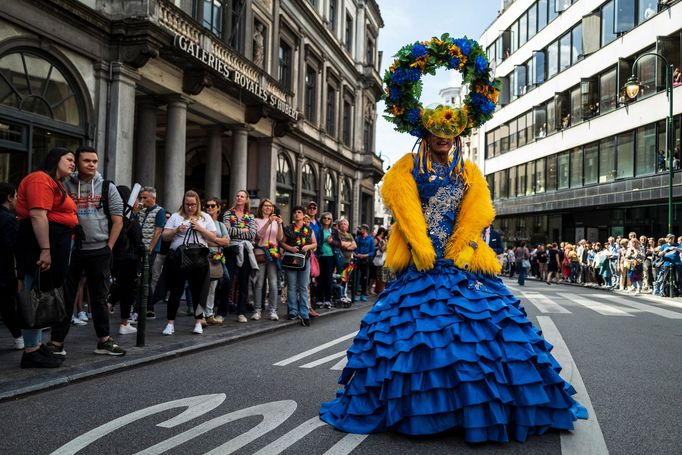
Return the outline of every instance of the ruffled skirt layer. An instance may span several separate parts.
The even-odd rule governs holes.
[[[391,430],[410,435],[434,434],[454,428],[462,428],[467,442],[524,440],[530,435],[543,433],[549,429],[572,430],[576,418],[587,418],[587,411],[573,399],[574,389],[559,376],[560,366],[550,353],[552,346],[541,337],[540,331],[531,324],[519,302],[496,277],[474,274],[455,268],[451,261],[439,260],[435,268],[422,273],[411,267],[388,286],[362,321],[360,330],[347,353],[348,361],[338,382],[346,387],[338,391],[336,399],[322,405],[320,415],[323,420],[341,431],[364,434]]]

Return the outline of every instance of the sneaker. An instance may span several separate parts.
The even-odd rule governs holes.
[[[203,329],[202,324],[200,321],[197,321],[192,332],[194,334],[201,334],[203,333]]]
[[[368,301],[367,300],[367,296],[365,295],[361,295],[360,300],[364,302]]]
[[[97,343],[97,347],[94,351],[95,354],[107,355],[116,356],[123,356],[127,352],[114,342],[113,338],[109,337],[106,341]]]
[[[77,314],[77,318],[82,321],[87,322],[89,319],[87,314],[85,311],[81,311]]]
[[[47,349],[53,354],[66,357],[66,352],[64,348],[64,345],[58,346],[52,343],[53,342],[48,342],[45,346],[46,350]]]
[[[256,320],[256,321],[261,319],[261,312],[259,311],[255,311],[251,317],[251,320]]]
[[[173,335],[174,333],[174,324],[167,324],[162,332],[162,335],[167,336]]]
[[[73,316],[71,320],[71,323],[76,326],[84,326],[88,324],[88,323],[75,316]]]
[[[133,312],[130,314],[129,321],[131,323],[136,323],[138,319],[138,317],[137,313]]]
[[[239,315],[237,319],[237,322],[241,323],[245,323],[247,322],[247,318],[243,315]]]
[[[13,349],[18,350],[23,350],[25,346],[24,342],[23,337],[19,336],[21,337],[14,338],[13,343]]]
[[[223,316],[218,315],[214,315],[213,318],[218,324],[222,324],[224,323],[224,319]]]
[[[152,310],[148,310],[146,313],[146,319],[152,320],[157,318],[156,317],[155,312]]]
[[[210,316],[206,318],[206,322],[209,326],[213,326],[222,325],[222,320],[220,321],[219,322],[215,316]]]
[[[120,324],[118,333],[121,335],[132,334],[137,333],[137,329],[130,324],[126,324],[128,325],[121,325]]]
[[[62,365],[64,359],[54,355],[42,344],[38,350],[30,352],[23,352],[20,365],[21,368],[56,368]]]
[[[310,319],[304,318],[303,319],[302,317],[301,322],[304,327],[310,327]]]
[[[290,315],[289,317],[288,315],[288,320],[292,321],[296,321],[300,319],[299,318],[298,316]]]
[[[273,312],[274,313],[270,313],[269,317],[268,317],[270,321],[278,321],[279,319],[278,315],[277,314]]]

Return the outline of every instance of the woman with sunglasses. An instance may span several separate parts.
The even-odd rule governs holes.
[[[258,321],[261,317],[265,279],[267,274],[268,290],[268,320],[277,321],[278,279],[279,243],[283,238],[282,218],[276,214],[274,204],[271,200],[266,198],[262,200],[258,208],[257,215],[255,220],[257,232],[256,239],[257,245],[255,250],[257,262],[259,267],[255,289],[255,309],[251,319]]]
[[[214,197],[206,200],[206,211],[214,222],[216,230],[216,238],[214,242],[208,242],[211,260],[215,262],[222,268],[224,263],[223,249],[229,245],[230,239],[227,228],[222,221],[219,220],[221,206],[218,198]],[[206,325],[220,325],[224,322],[222,316],[216,315],[215,310],[216,290],[218,285],[222,278],[215,278],[211,277],[210,282],[205,310]]]
[[[318,306],[321,308],[332,308],[332,278],[335,265],[335,257],[333,249],[334,248],[333,221],[331,212],[325,212],[321,215],[320,222],[320,237],[317,249],[317,253],[320,269],[320,274],[318,278]]]

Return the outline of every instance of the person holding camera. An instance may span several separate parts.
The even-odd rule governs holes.
[[[259,268],[255,288],[255,307],[251,320],[259,320],[261,317],[265,279],[267,274],[268,288],[269,292],[268,299],[268,319],[275,322],[279,319],[277,313],[278,289],[278,275],[280,254],[279,249],[279,243],[284,237],[281,217],[278,209],[270,199],[264,198],[259,205],[255,221],[257,234],[256,239],[257,245],[255,253]]]

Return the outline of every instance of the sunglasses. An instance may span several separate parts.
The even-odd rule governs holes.
[[[210,203],[205,205],[207,206],[205,207],[210,208],[216,208],[217,206],[216,204],[212,204]]]

